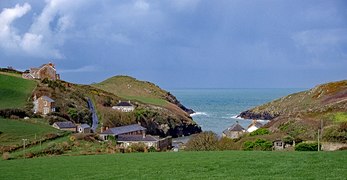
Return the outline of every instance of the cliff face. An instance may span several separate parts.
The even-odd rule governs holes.
[[[249,119],[265,119],[270,120],[282,116],[292,116],[310,114],[322,114],[332,112],[347,112],[347,80],[335,82],[319,85],[309,90],[289,95],[273,101],[243,112],[238,116]]]

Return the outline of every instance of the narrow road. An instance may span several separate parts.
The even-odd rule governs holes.
[[[93,104],[91,100],[90,99],[89,97],[88,100],[88,106],[90,110],[92,113],[92,126],[91,128],[93,132],[97,132],[96,131],[98,124],[98,117],[97,117],[95,109]]]

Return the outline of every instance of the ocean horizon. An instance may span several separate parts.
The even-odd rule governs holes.
[[[201,127],[203,131],[212,131],[221,136],[223,131],[230,126],[238,121],[240,125],[246,129],[247,127],[252,121],[251,119],[243,119],[237,117],[240,113],[254,107],[271,101],[290,94],[306,90],[305,88],[191,88],[187,89],[173,89],[169,91],[176,96],[179,101],[185,106],[194,110],[196,112],[191,115],[195,122],[197,122]],[[264,119],[259,121],[263,124],[268,123]]]

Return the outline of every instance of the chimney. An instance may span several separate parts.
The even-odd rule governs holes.
[[[128,102],[130,105],[130,100]]]
[[[146,136],[146,134],[143,130],[142,135],[144,139]]]

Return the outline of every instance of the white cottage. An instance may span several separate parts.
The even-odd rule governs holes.
[[[122,102],[120,101],[117,105],[112,107],[112,109],[113,109],[124,112],[130,112],[134,111],[135,107],[129,102],[131,101],[126,102]]]
[[[256,120],[253,120],[251,124],[248,126],[247,131],[248,132],[252,132],[258,129],[264,125],[262,124]]]

